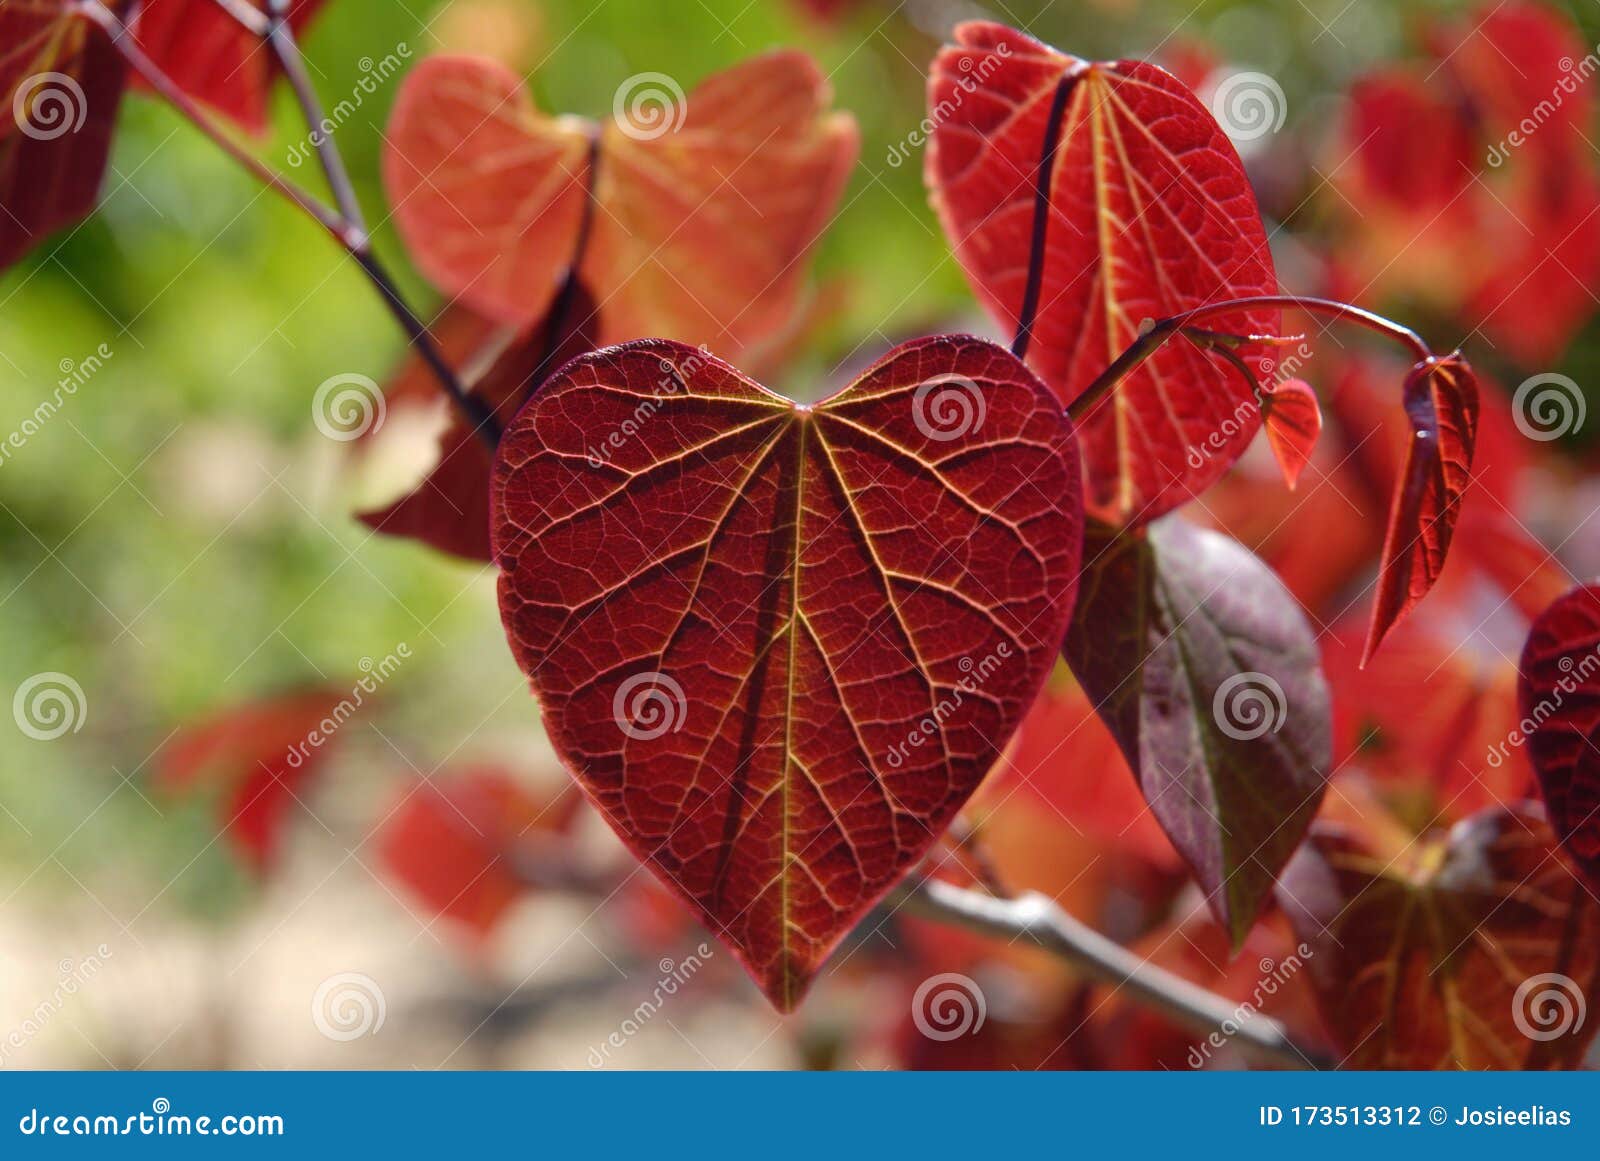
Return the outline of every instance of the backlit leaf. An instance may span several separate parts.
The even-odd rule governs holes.
[[[1275,880],[1315,816],[1330,768],[1330,705],[1313,632],[1298,604],[1262,562],[1228,537],[1170,517],[1139,533],[1090,535],[1080,608],[1066,642],[1065,657],[1120,744],[1152,811],[1207,893],[1208,903],[1237,946],[1242,942]]]
[[[79,221],[93,210],[106,164],[112,131],[125,82],[126,68],[107,34],[87,18],[77,15],[68,0],[5,0],[0,5],[0,270],[12,264],[54,231]],[[108,5],[119,12],[122,3]]]
[[[598,339],[605,344],[652,334],[741,352],[791,322],[805,271],[802,259],[833,213],[858,145],[853,119],[826,110],[832,98],[825,78],[805,54],[782,51],[765,54],[707,79],[685,98],[664,79],[638,78],[618,92],[616,118],[600,126],[572,117],[549,117],[536,110],[519,75],[486,58],[432,57],[407,76],[391,120],[383,171],[398,225],[419,265],[439,287],[499,321],[519,326],[543,315],[578,247],[594,156],[592,227],[578,269],[602,311]]]
[[[256,134],[266,130],[269,88],[281,70],[265,41],[232,18],[217,0],[142,0],[132,28],[136,41],[152,60],[189,95],[202,101]],[[297,32],[305,28],[326,0],[292,0],[288,20]],[[265,0],[245,0],[250,6],[265,11]],[[135,88],[146,88],[143,80],[135,76]]]
[[[1304,381],[1291,379],[1264,387],[1261,408],[1268,441],[1279,464],[1288,487],[1294,491],[1305,466],[1309,463],[1322,429],[1322,415],[1315,391]]]
[[[726,942],[779,1010],[792,1009],[837,941],[927,852],[992,765],[1048,675],[1073,607],[1081,548],[1080,466],[1071,426],[1046,388],[1008,352],[976,338],[940,337],[904,344],[828,401],[804,407],[767,391],[722,361],[682,344],[650,340],[602,350],[567,364],[516,418],[497,456],[491,515],[502,615],[513,653],[541,701],[546,727],[564,761],[627,845]]]
[[[1362,664],[1368,664],[1387,632],[1429,592],[1442,572],[1466,488],[1470,482],[1479,415],[1478,387],[1473,370],[1458,354],[1442,358],[1431,358],[1413,368],[1404,385],[1404,407],[1411,430],[1405,461],[1395,487],[1380,564],[1372,620]]]
[[[1139,335],[1143,323],[1230,298],[1277,293],[1277,283],[1258,208],[1235,149],[1207,110],[1175,77],[1144,61],[1085,63],[999,24],[967,23],[936,59],[929,82],[929,115],[936,125],[926,160],[926,178],[946,233],[978,296],[1001,323],[1015,330],[1023,314],[1037,199],[1036,180],[1058,94],[1064,94],[1052,164],[1042,277],[1027,361],[1069,404]],[[1191,343],[1173,341],[1125,379],[1082,423],[1091,512],[1114,524],[1149,520],[1179,505],[1220,477],[1248,445],[1259,425],[1250,383]],[[1267,310],[1210,320],[1211,328],[1240,335],[1277,334],[1278,312]],[[1247,351],[1271,368],[1270,350]],[[1196,446],[1215,449],[1207,456],[1190,457]]]
[[[1600,942],[1600,912],[1557,850],[1554,836],[1535,803],[1483,811],[1436,839],[1422,839],[1399,852],[1374,851],[1340,829],[1320,826],[1286,871],[1279,898],[1312,955],[1306,960],[1328,1030],[1343,1047],[1343,1066],[1358,1069],[1510,1069],[1567,1066],[1577,1063],[1600,1023],[1582,1016],[1593,994]]]
[[[1526,739],[1554,828],[1568,851],[1595,883],[1600,884],[1600,751],[1600,634],[1600,587],[1592,584],[1576,588],[1554,603],[1534,624],[1521,658],[1520,707]]]

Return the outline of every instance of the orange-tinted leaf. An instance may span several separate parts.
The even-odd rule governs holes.
[[[1600,743],[1600,586],[1592,584],[1576,588],[1554,603],[1534,624],[1522,656],[1520,694],[1522,729],[1531,733],[1526,739],[1555,831],[1573,857],[1595,883],[1600,883],[1600,753],[1596,748]]]
[[[1208,903],[1237,946],[1241,944],[1280,871],[1314,818],[1330,768],[1329,701],[1311,628],[1292,597],[1256,557],[1225,536],[1170,517],[1136,533],[1090,536],[1081,604],[1064,649],[1067,660],[1119,743],[1156,818],[1205,890]]]
[[[556,749],[624,842],[728,943],[778,1009],[793,1009],[831,948],[929,849],[988,771],[1048,675],[1072,610],[1081,548],[1080,466],[1070,423],[1044,385],[1006,351],[975,338],[941,337],[904,344],[828,401],[805,408],[768,392],[722,361],[681,344],[650,340],[602,350],[567,364],[520,414],[501,444],[491,500],[503,622],[517,662],[531,679]]]
[[[931,73],[928,102],[935,123],[925,173],[944,228],[979,298],[1002,323],[1015,329],[1025,314],[1040,163],[1057,112],[1060,131],[1049,169],[1049,213],[1043,240],[1042,276],[1027,360],[1068,404],[1138,337],[1142,323],[1229,298],[1277,293],[1277,284],[1257,204],[1234,147],[1206,109],[1174,76],[1139,61],[1087,64],[995,23],[959,25],[955,44],[940,51]],[[1250,442],[1259,424],[1249,383],[1194,344],[1175,341],[1129,375],[1082,423],[1091,512],[1115,524],[1152,519],[1186,501],[1220,477]],[[1277,311],[1264,310],[1213,320],[1214,329],[1241,335],[1277,334]],[[1190,457],[1194,447],[1214,448],[1213,455]],[[1246,352],[1271,366],[1271,352]]]
[[[489,486],[492,458],[483,442],[460,415],[452,412],[451,423],[441,435],[439,461],[417,487],[384,508],[359,514],[359,519],[382,534],[412,537],[441,551],[472,560],[489,561]],[[562,307],[557,331],[552,333],[547,320],[514,337],[470,385],[470,390],[489,404],[502,430],[532,395],[541,380],[571,358],[593,349],[592,331],[597,319],[593,303],[578,287]]]
[[[537,797],[504,770],[490,767],[467,769],[439,785],[429,780],[410,788],[386,820],[377,840],[381,860],[427,912],[458,922],[479,939],[487,936],[527,887],[515,864],[517,849],[535,835],[559,835],[569,828],[582,801],[574,791],[562,794],[554,802]]]
[[[1322,429],[1322,415],[1315,391],[1305,381],[1292,379],[1263,387],[1262,414],[1268,440],[1282,471],[1287,486],[1294,491],[1301,474],[1311,458]]]
[[[1301,939],[1314,950],[1308,964],[1328,1028],[1347,1054],[1344,1065],[1358,1069],[1509,1069],[1575,1065],[1600,1023],[1578,1017],[1592,999],[1600,946],[1600,912],[1559,853],[1552,833],[1536,804],[1487,810],[1456,826],[1446,837],[1421,841],[1398,858],[1373,852],[1343,831],[1319,827],[1286,872],[1280,898]]]
[[[832,214],[858,146],[853,120],[827,111],[830,89],[814,63],[800,52],[768,53],[706,80],[685,99],[674,99],[670,80],[644,75],[618,93],[618,119],[597,127],[574,117],[549,118],[535,109],[520,76],[485,58],[435,57],[424,61],[406,78],[391,121],[383,172],[398,223],[418,264],[438,286],[498,320],[519,326],[543,315],[577,248],[594,150],[592,229],[578,269],[602,311],[598,339],[606,344],[650,334],[742,351],[785,326],[794,314],[804,269],[802,259]]]
[[[202,101],[253,132],[264,132],[271,84],[281,70],[265,41],[232,18],[217,0],[142,0],[132,28],[136,41],[152,60],[188,94]],[[291,0],[289,22],[298,31],[306,27],[325,0]],[[266,11],[265,0],[244,0],[259,10]],[[148,86],[136,76],[133,83],[140,89]]]
[[[331,740],[348,714],[340,712],[350,692],[318,688],[230,708],[175,733],[156,759],[155,785],[172,793],[190,793],[210,786],[219,790],[219,823],[249,867],[260,874],[270,869],[280,848],[290,811],[331,751]]]
[[[1431,358],[1413,368],[1404,385],[1404,408],[1412,431],[1405,462],[1396,484],[1380,563],[1372,620],[1362,665],[1369,662],[1388,631],[1428,593],[1442,572],[1465,490],[1470,482],[1479,415],[1478,387],[1473,370],[1458,354],[1443,358]]]
[[[0,270],[13,263],[55,230],[77,222],[93,210],[106,163],[115,119],[126,79],[126,68],[108,35],[90,20],[77,14],[69,0],[6,0],[0,7]],[[119,13],[125,4],[112,2],[109,7]]]

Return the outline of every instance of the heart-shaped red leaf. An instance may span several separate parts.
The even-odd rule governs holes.
[[[359,519],[380,533],[414,538],[439,550],[468,559],[489,562],[489,486],[493,459],[482,441],[459,414],[455,414],[440,438],[440,456],[435,466],[417,487],[384,508],[359,514]],[[594,348],[593,331],[598,318],[590,297],[576,285],[568,301],[559,305],[560,318],[543,321],[506,344],[469,388],[489,405],[503,430],[548,375],[570,359]],[[399,373],[398,382],[409,383],[413,368],[410,364]],[[470,366],[475,355],[462,361]]]
[[[55,230],[79,221],[93,210],[108,156],[112,131],[126,78],[126,69],[109,36],[95,23],[79,15],[69,0],[6,0],[0,7],[0,270],[13,263]],[[122,2],[108,5],[120,11]]]
[[[1319,826],[1285,873],[1279,898],[1311,954],[1306,960],[1327,1027],[1347,1053],[1342,1065],[1357,1069],[1519,1069],[1575,1066],[1600,1023],[1585,1017],[1600,965],[1600,913],[1564,860],[1536,803],[1489,809],[1455,826],[1444,839],[1418,841],[1399,851],[1375,851],[1345,832]]]
[[[506,433],[496,464],[492,516],[502,615],[513,653],[542,703],[546,726],[564,761],[627,845],[730,946],[778,1009],[792,1009],[839,938],[930,849],[993,763],[1046,679],[1073,609],[1081,547],[1081,468],[1071,427],[1046,387],[1007,352],[977,338],[939,337],[904,344],[826,402],[804,407],[767,391],[724,362],[683,344],[644,340],[577,358],[548,382]]]
[[[853,119],[826,110],[832,98],[825,77],[805,54],[784,50],[763,55],[706,80],[686,98],[664,75],[643,74],[617,93],[617,119],[596,127],[578,118],[545,116],[534,107],[520,75],[486,58],[442,56],[425,59],[406,79],[391,119],[383,173],[399,226],[417,263],[439,287],[499,321],[519,326],[543,315],[577,249],[592,176],[592,228],[578,265],[582,279],[602,308],[599,339],[606,344],[652,334],[741,352],[792,322],[804,273],[802,259],[831,216],[858,148]]]
[[[1322,429],[1322,412],[1314,389],[1302,380],[1291,379],[1263,387],[1261,408],[1268,441],[1279,464],[1288,488],[1294,490],[1305,467],[1309,463]]]
[[[1429,359],[1415,366],[1404,384],[1404,406],[1412,433],[1393,499],[1381,559],[1370,630],[1362,664],[1369,662],[1389,629],[1429,592],[1442,573],[1465,490],[1470,482],[1480,409],[1476,377],[1469,364],[1458,355]]]
[[[263,39],[235,20],[217,0],[142,0],[132,28],[135,40],[161,70],[191,96],[202,101],[254,133],[264,132],[270,87],[280,71],[272,51]],[[288,15],[289,24],[298,32],[309,23],[326,0],[292,0]],[[243,0],[249,6],[265,12],[267,0]],[[134,79],[135,88],[148,87],[137,75]]]
[[[1170,517],[1136,533],[1090,535],[1081,605],[1066,643],[1065,656],[1122,749],[1154,814],[1205,890],[1210,907],[1238,948],[1317,811],[1331,765],[1331,708],[1313,632],[1301,608],[1269,568],[1231,538]]]
[[[926,162],[926,179],[948,236],[979,298],[1002,323],[1015,329],[1025,314],[1042,158],[1048,154],[1049,211],[1042,239],[1042,272],[1026,360],[1068,404],[1139,336],[1142,323],[1226,299],[1276,293],[1276,279],[1259,211],[1236,151],[1208,111],[1171,74],[1144,62],[1085,63],[996,23],[968,23],[936,58],[929,83],[929,114],[935,125]],[[1247,447],[1259,424],[1249,383],[1191,343],[1170,343],[1125,379],[1082,423],[1091,512],[1116,525],[1155,518],[1212,484]],[[1212,320],[1215,329],[1239,335],[1276,335],[1277,311],[1260,310]],[[1271,352],[1248,352],[1271,367]],[[1189,456],[1196,446],[1213,449],[1207,456]]]
[[[1526,738],[1517,732],[1510,741],[1527,744],[1556,833],[1582,869],[1600,885],[1600,745],[1600,584],[1580,586],[1559,599],[1535,621],[1519,665],[1522,728],[1531,731]]]

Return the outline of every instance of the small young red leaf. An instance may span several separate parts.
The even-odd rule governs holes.
[[[1302,380],[1292,379],[1262,387],[1262,415],[1269,443],[1279,464],[1288,488],[1294,490],[1301,474],[1311,458],[1322,429],[1322,414],[1315,390]]]
[[[1470,481],[1480,411],[1476,377],[1469,364],[1458,355],[1429,359],[1413,368],[1404,385],[1404,405],[1412,434],[1392,502],[1380,564],[1371,625],[1362,664],[1368,664],[1389,629],[1427,594],[1442,573],[1464,493]]]
[[[1282,868],[1313,821],[1331,765],[1330,704],[1312,629],[1292,596],[1259,560],[1231,538],[1170,517],[1137,533],[1091,536],[1080,607],[1063,654],[1123,749],[1150,808],[1207,893],[1207,902],[1238,948]]]
[[[1594,997],[1600,946],[1600,911],[1590,903],[1582,883],[1559,855],[1554,836],[1536,803],[1485,811],[1454,827],[1444,839],[1420,840],[1400,852],[1374,851],[1340,829],[1319,826],[1286,871],[1279,899],[1301,938],[1314,952],[1306,960],[1328,1030],[1348,1054],[1342,1064],[1355,1069],[1512,1069],[1575,1066],[1600,1024],[1581,1015]]]
[[[1524,728],[1531,722],[1531,735],[1526,739],[1555,831],[1572,857],[1596,884],[1600,884],[1600,754],[1596,748],[1600,743],[1600,585],[1579,586],[1555,602],[1534,624],[1521,657],[1520,701]]]
[[[0,271],[12,264],[54,231],[77,222],[93,210],[109,152],[111,136],[126,79],[126,67],[108,35],[66,0],[10,0],[0,5]],[[127,5],[121,0],[108,6],[118,13]]]
[[[281,70],[271,49],[262,39],[235,20],[217,0],[142,0],[132,27],[134,39],[158,67],[191,96],[202,101],[255,134],[265,131],[270,86]],[[292,0],[287,20],[298,33],[309,23],[326,0]],[[250,6],[265,12],[266,0],[243,0]],[[143,79],[134,77],[135,88],[147,88]]]
[[[1071,425],[1046,387],[1006,351],[979,339],[945,336],[904,344],[826,402],[804,407],[767,391],[724,362],[683,344],[644,340],[577,358],[548,382],[507,431],[496,462],[491,515],[502,615],[514,656],[533,684],[558,753],[625,843],[729,945],[777,1009],[792,1010],[837,941],[927,852],[989,770],[1046,679],[1072,612],[1082,544],[1081,469]]]
[[[592,225],[578,270],[602,309],[598,338],[605,344],[652,334],[742,352],[792,321],[804,273],[803,258],[833,213],[858,147],[854,121],[826,110],[832,97],[822,72],[802,53],[786,51],[765,54],[703,81],[689,96],[673,98],[666,83],[618,93],[618,119],[597,127],[574,117],[549,117],[536,110],[519,75],[483,57],[431,57],[406,77],[391,120],[383,174],[399,227],[420,267],[443,289],[499,321],[519,326],[543,315],[577,249],[592,177]]]
[[[1066,404],[1074,400],[1139,334],[1142,323],[1227,299],[1277,293],[1276,277],[1258,207],[1236,151],[1208,111],[1175,77],[1145,62],[1084,63],[999,24],[967,23],[936,57],[927,100],[935,126],[926,160],[926,179],[947,235],[980,300],[1003,324],[1016,329],[1025,312],[1041,159],[1053,143],[1042,273],[1027,360]],[[1091,513],[1117,525],[1154,519],[1215,482],[1247,447],[1259,424],[1249,383],[1194,344],[1175,341],[1130,374],[1082,423]],[[1211,321],[1215,329],[1241,335],[1276,335],[1277,311],[1257,310]],[[1059,111],[1059,140],[1047,142],[1054,111]],[[1248,353],[1271,367],[1270,348]],[[1210,455],[1190,456],[1195,447],[1214,449]]]
[[[492,457],[476,433],[458,413],[453,413],[451,423],[441,435],[438,462],[417,487],[383,508],[358,514],[358,518],[379,533],[414,538],[440,551],[471,560],[489,562],[489,491]],[[563,307],[553,334],[546,319],[511,340],[469,387],[489,405],[503,430],[536,390],[540,380],[572,358],[594,348],[593,331],[598,319],[592,300],[579,286]],[[411,368],[409,363],[399,377],[404,382]]]
[[[181,730],[170,739],[156,760],[155,785],[173,793],[190,793],[208,784],[222,790],[218,805],[220,826],[254,872],[269,871],[281,846],[290,811],[330,753],[336,713],[350,691],[318,688],[229,708]]]

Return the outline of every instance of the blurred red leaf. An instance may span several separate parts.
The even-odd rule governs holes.
[[[1285,873],[1280,899],[1302,940],[1314,951],[1307,961],[1328,1029],[1347,1054],[1341,1064],[1354,1069],[1509,1069],[1574,1065],[1600,1025],[1577,1017],[1593,992],[1600,947],[1600,913],[1562,857],[1537,804],[1487,810],[1459,824],[1444,837],[1423,841],[1398,855],[1373,851],[1340,829],[1319,827]]]
[[[1592,880],[1600,884],[1600,762],[1596,761],[1600,739],[1600,585],[1579,586],[1558,600],[1534,623],[1521,659],[1520,705],[1530,753],[1554,827],[1563,844]]]
[[[1230,538],[1172,517],[1134,534],[1089,539],[1081,602],[1064,650],[1070,665],[1121,746],[1153,813],[1206,892],[1208,903],[1236,946],[1241,944],[1276,878],[1313,819],[1331,766],[1328,695],[1311,629],[1295,600],[1260,561]]]
[[[280,73],[274,54],[262,38],[235,21],[217,0],[142,0],[132,28],[135,40],[157,66],[191,96],[202,101],[253,133],[265,132],[270,85]],[[326,0],[292,0],[288,17],[290,25],[299,32],[311,21]],[[265,0],[241,0],[249,6],[265,12]],[[132,79],[136,88],[149,88],[137,75]]]
[[[571,826],[583,801],[573,790],[550,799],[537,796],[506,771],[495,766],[467,769],[438,784],[428,780],[407,789],[376,838],[381,860],[427,912],[456,921],[478,939],[486,937],[527,887],[514,862],[518,848],[535,835],[563,835]]]
[[[1367,665],[1389,630],[1429,592],[1442,572],[1459,513],[1462,497],[1470,481],[1479,417],[1478,386],[1472,369],[1459,355],[1429,359],[1413,368],[1404,385],[1404,405],[1412,433],[1390,510],[1368,638],[1362,663]]]
[[[66,0],[9,0],[0,6],[0,270],[12,264],[54,231],[77,222],[93,210],[107,161],[111,137],[127,71],[109,36]],[[109,3],[113,12],[122,12],[125,3]]]
[[[520,326],[544,314],[577,249],[593,179],[591,231],[578,264],[582,280],[602,309],[597,339],[606,344],[651,334],[743,351],[791,322],[805,269],[801,260],[833,213],[858,145],[854,121],[826,109],[832,97],[824,76],[805,54],[783,51],[765,54],[707,79],[686,99],[669,77],[646,73],[618,92],[615,118],[598,127],[573,117],[548,117],[535,109],[520,76],[487,58],[431,57],[406,77],[391,120],[383,172],[398,225],[420,267],[444,290],[500,321]]]
[[[480,438],[458,413],[452,413],[450,424],[440,436],[439,460],[419,485],[384,508],[358,514],[358,518],[380,533],[414,538],[441,551],[472,560],[489,562],[489,497],[492,456]],[[560,310],[559,328],[552,334],[545,320],[512,339],[468,387],[488,404],[503,430],[550,372],[594,347],[592,335],[598,319],[591,298],[578,287]],[[384,396],[391,399],[395,387],[392,383]]]
[[[220,791],[219,823],[235,848],[255,873],[270,871],[280,850],[291,806],[300,799],[331,751],[333,735],[348,716],[343,710],[350,691],[316,688],[233,707],[178,730],[156,758],[154,784],[170,793],[192,793],[208,788]]]
[[[1268,440],[1290,490],[1294,490],[1304,469],[1310,461],[1322,428],[1322,414],[1315,391],[1304,381],[1291,379],[1263,387],[1262,414]]]
[[[1025,312],[1039,169],[1055,111],[1060,131],[1050,170],[1050,211],[1044,237],[1043,273],[1027,359],[1066,404],[1074,400],[1139,335],[1141,324],[1225,299],[1277,293],[1276,279],[1258,207],[1237,153],[1209,112],[1171,75],[1145,62],[1084,63],[999,24],[966,23],[935,59],[927,93],[934,128],[925,175],[947,236],[981,301],[1003,324],[1016,329]],[[1212,484],[1247,447],[1260,424],[1249,384],[1192,343],[1174,342],[1130,374],[1082,423],[1092,513],[1116,524],[1154,519]],[[1241,335],[1277,334],[1277,311],[1260,310],[1212,320],[1216,329]],[[1270,369],[1273,354],[1265,348],[1250,355]],[[1192,458],[1189,450],[1202,445],[1214,453]]]
[[[778,1009],[791,1010],[838,939],[927,852],[987,772],[1045,680],[1071,614],[1081,547],[1080,467],[1071,426],[1043,384],[1005,351],[975,338],[941,337],[902,345],[828,401],[804,408],[768,392],[722,361],[683,345],[653,340],[604,350],[568,363],[520,414],[500,446],[492,500],[502,615],[515,658],[532,680],[557,750],[626,844],[726,941]]]

